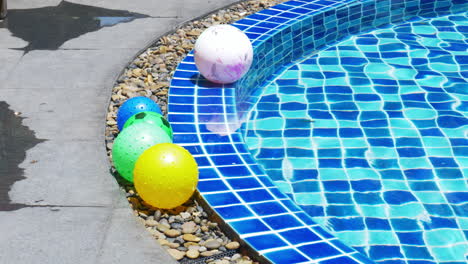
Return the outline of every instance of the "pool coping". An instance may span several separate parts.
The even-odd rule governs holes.
[[[239,234],[240,238],[273,263],[307,263],[311,262],[330,263],[374,263],[363,254],[345,245],[318,225],[272,183],[270,179],[250,154],[242,138],[242,132],[237,129],[244,120],[246,112],[253,102],[249,100],[254,88],[274,77],[281,67],[301,58],[306,52],[304,48],[318,50],[347,36],[364,31],[361,25],[349,25],[343,33],[328,39],[334,32],[324,32],[312,46],[290,44],[290,50],[277,52],[288,59],[287,63],[270,61],[277,66],[271,67],[262,66],[258,61],[266,61],[275,43],[267,43],[287,29],[297,25],[305,27],[302,23],[313,16],[317,16],[341,8],[355,8],[375,1],[345,0],[341,1],[327,0],[305,1],[293,0],[256,13],[232,24],[245,32],[252,42],[255,53],[254,64],[248,75],[236,83],[228,85],[216,85],[208,82],[200,77],[195,66],[192,52],[180,63],[174,75],[169,92],[169,113],[168,118],[174,129],[174,142],[187,148],[195,157],[200,169],[200,180],[198,188],[203,198],[226,223]],[[414,9],[415,14],[374,18],[368,26],[374,28],[396,22],[407,21],[416,16],[425,16],[420,5]],[[379,6],[390,6],[404,1],[379,1]],[[448,12],[439,6],[437,11],[435,7],[426,9],[439,15]],[[450,3],[453,1],[438,1],[442,3]],[[356,18],[361,20],[363,12]],[[431,4],[425,0],[424,5]],[[312,20],[310,26],[315,25]]]

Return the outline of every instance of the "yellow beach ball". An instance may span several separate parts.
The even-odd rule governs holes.
[[[145,151],[138,159],[135,165],[134,172],[134,185],[141,198],[148,204],[158,208],[167,209],[175,208],[188,200],[192,195],[196,188],[198,181],[198,167],[196,161],[188,151],[182,147],[171,143],[162,143],[153,146]]]

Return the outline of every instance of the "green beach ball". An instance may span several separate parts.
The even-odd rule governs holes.
[[[135,124],[143,122],[152,124],[157,126],[163,129],[172,140],[173,136],[173,132],[169,122],[160,114],[150,111],[145,111],[136,114],[132,116],[126,121],[124,125],[123,130],[132,125]]]
[[[172,141],[165,131],[159,127],[145,122],[141,122],[131,126],[119,133],[113,144],[112,155],[112,159],[115,167],[121,176],[130,182],[133,182],[133,172],[136,161],[145,150],[157,144],[164,143],[171,143]]]

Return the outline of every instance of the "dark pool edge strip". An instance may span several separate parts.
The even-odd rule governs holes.
[[[239,242],[241,246],[240,249],[240,253],[249,256],[253,260],[262,264],[265,263],[272,263],[267,259],[261,255],[249,244],[244,241],[230,225],[225,222],[222,218],[209,204],[200,193],[198,190],[194,193],[193,197],[198,201],[200,206],[206,211],[209,217],[212,221],[217,223],[220,228],[227,236],[231,238],[231,240]]]
[[[252,92],[252,90],[267,79],[270,74],[276,73],[281,66],[285,64],[284,62],[277,63],[278,67],[272,69],[261,78],[256,78],[249,80],[248,76],[234,85],[226,85],[219,87],[210,84],[196,76],[196,70],[193,70],[193,55],[189,54],[179,66],[175,73],[171,85],[169,101],[169,120],[175,124],[174,131],[176,135],[175,142],[187,147],[191,150],[192,154],[197,155],[197,160],[201,162],[203,171],[214,171],[217,176],[200,173],[202,177],[200,181],[199,188],[202,194],[216,211],[221,214],[221,218],[226,221],[232,226],[232,217],[226,219],[226,213],[220,209],[232,210],[243,206],[251,211],[251,203],[244,200],[239,207],[237,207],[237,202],[228,201],[224,203],[216,204],[208,196],[212,197],[216,195],[217,191],[234,193],[234,198],[241,198],[236,193],[243,190],[234,188],[229,184],[229,180],[232,175],[226,176],[217,169],[218,166],[225,166],[226,164],[217,165],[217,161],[213,161],[209,152],[203,145],[204,138],[210,135],[203,126],[209,119],[203,120],[217,114],[206,112],[200,115],[199,110],[203,108],[208,109],[212,107],[221,119],[212,122],[222,125],[223,121],[229,121],[226,117],[233,114],[237,115],[236,109],[226,109],[226,105],[237,105],[236,97],[243,97],[248,98]],[[233,24],[245,31],[249,37],[253,40],[253,44],[256,51],[270,39],[282,32],[286,28],[299,24],[298,19],[302,22],[311,14],[318,15],[326,12],[312,12],[300,15],[290,11],[305,5],[320,1],[290,1],[267,10],[261,11]],[[254,160],[246,150],[245,144],[239,154],[238,145],[242,145],[242,136],[237,132],[229,136],[229,140],[221,142],[232,144],[234,151],[227,151],[225,158],[237,156],[242,163],[251,173],[236,175],[240,178],[255,178],[265,187],[265,180],[269,190],[278,189],[270,186],[271,180],[265,178],[266,174],[257,165],[248,163],[243,159]],[[254,27],[259,24],[271,18],[267,16],[263,19],[258,19],[256,23],[252,25],[252,17],[258,18],[260,15],[273,12],[275,15],[283,13],[290,15],[290,19],[281,26],[270,29],[263,27]],[[199,97],[222,97],[223,103],[213,103],[195,104]],[[376,3],[373,1],[334,1],[339,7],[348,7],[365,3]],[[174,99],[188,98],[193,97],[193,112],[187,111],[187,107],[181,107],[192,104],[189,99],[186,105]],[[333,262],[334,256],[336,261],[344,261],[343,255],[330,255],[323,263],[339,263]],[[178,71],[191,72],[194,74],[193,78],[185,78],[176,76]],[[373,262],[362,255],[356,255],[355,260],[345,259],[354,262]],[[254,65],[249,75],[256,71],[263,71],[265,66]],[[353,30],[343,37],[364,31],[359,27]],[[420,15],[420,4],[415,10],[415,14],[410,14],[410,18]],[[401,22],[408,21],[409,17],[397,17],[392,19]],[[369,28],[375,28],[393,22],[393,20],[388,23],[383,22],[379,25],[369,25]],[[312,48],[319,49],[325,47],[329,42],[325,41],[322,45],[317,45]],[[290,62],[301,57],[305,52],[303,49],[302,53],[294,58],[291,56]],[[283,199],[273,195],[275,201],[282,206],[280,202]],[[422,4],[430,7],[431,2],[425,0]],[[451,13],[451,10],[440,10],[440,13]],[[194,129],[190,128],[181,128],[185,125],[193,125]],[[386,3],[397,2],[401,3],[403,1],[379,1]],[[451,4],[458,1],[438,1]],[[332,39],[330,43],[334,43],[341,38]],[[352,253],[348,252],[345,256],[357,253],[352,249]],[[261,216],[253,215],[254,219],[261,219]],[[246,91],[236,87],[251,89]],[[194,145],[192,140],[199,142]],[[311,220],[309,216],[305,216],[306,219]],[[432,11],[437,14],[435,7]],[[257,52],[257,65],[259,54]],[[409,2],[420,2],[418,1],[406,1]],[[251,102],[247,102],[248,107]],[[213,132],[210,136],[215,136]],[[216,187],[221,187],[221,189],[216,189]],[[220,108],[221,106],[221,111],[217,112]],[[264,248],[259,251],[265,251]],[[269,251],[268,254],[275,251]],[[266,53],[261,54],[263,57]],[[296,245],[292,245],[292,249]],[[254,169],[251,167],[258,167]]]

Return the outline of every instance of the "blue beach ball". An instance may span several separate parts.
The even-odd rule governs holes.
[[[142,96],[138,97],[134,97],[129,99],[122,104],[119,109],[117,115],[117,125],[119,130],[122,130],[126,121],[131,117],[139,112],[150,111],[157,113],[162,115],[161,109],[154,101],[149,98]]]

